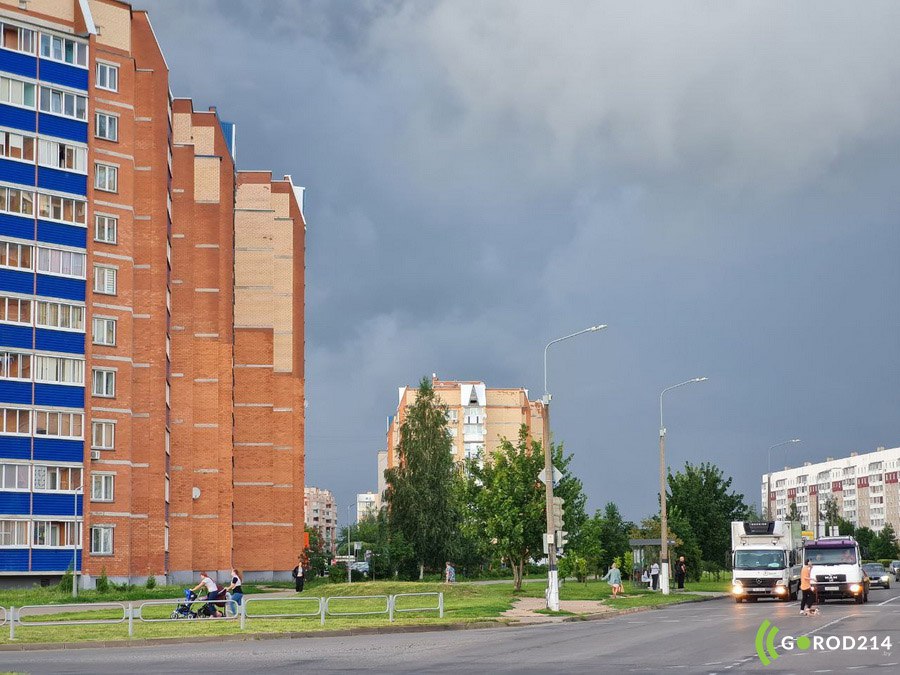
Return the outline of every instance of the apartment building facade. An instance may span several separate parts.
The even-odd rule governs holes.
[[[303,540],[303,304],[305,241],[301,188],[263,172],[237,172],[234,159],[235,126],[220,119],[215,110],[195,111],[190,100],[171,97],[168,68],[147,15],[118,0],[0,0],[0,370],[0,581],[53,579],[72,567],[88,584],[104,571],[112,579],[139,582],[149,577],[181,583],[203,570],[225,574],[235,564],[248,572],[246,578],[284,576],[292,566]],[[254,286],[255,295],[277,320],[243,320],[245,277],[252,273],[246,251],[267,255],[278,267],[280,281]],[[242,209],[256,213],[248,227],[240,226]],[[263,424],[257,433],[247,430],[248,421]],[[244,377],[242,368],[253,369],[256,379]],[[258,547],[259,536],[277,543]]]
[[[461,462],[467,459],[474,459],[481,451],[487,457],[497,449],[504,438],[516,443],[520,428],[524,423],[533,439],[541,440],[543,432],[545,415],[543,402],[529,400],[527,388],[488,388],[483,381],[442,381],[434,374],[431,380],[437,399],[448,408],[448,429],[453,441],[453,453],[456,460]],[[387,420],[387,468],[398,465],[397,448],[400,436],[400,428],[407,416],[407,408],[415,402],[418,392],[416,387],[404,386],[399,389],[397,411]]]
[[[900,448],[879,448],[874,452],[861,454],[854,452],[848,457],[816,463],[806,463],[802,466],[773,472],[762,476],[761,490],[762,504],[768,503],[772,518],[784,518],[789,514],[792,503],[796,504],[802,523],[815,532],[824,526],[824,510],[827,499],[834,499],[840,516],[856,525],[880,531],[888,522],[900,533]]]
[[[334,554],[336,550],[337,536],[337,511],[333,493],[329,490],[307,486],[304,492],[305,505],[304,509],[306,526],[316,530],[319,534],[324,550]]]

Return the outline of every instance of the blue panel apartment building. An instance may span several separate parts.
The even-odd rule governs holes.
[[[89,40],[0,17],[0,575],[56,576],[69,568],[80,568],[85,449],[85,349],[88,201]]]

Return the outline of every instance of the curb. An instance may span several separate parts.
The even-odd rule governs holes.
[[[565,617],[560,621],[545,621],[529,623],[517,623],[500,620],[494,621],[489,620],[440,624],[426,624],[402,626],[384,626],[318,631],[293,631],[277,633],[243,633],[207,636],[164,638],[148,638],[58,643],[38,643],[0,644],[0,653],[7,652],[63,650],[107,648],[137,648],[153,646],[226,641],[235,642],[271,640],[362,636],[367,635],[416,633],[481,629],[526,628],[557,623],[608,620],[624,615],[647,611],[664,609],[675,605],[717,600],[727,596],[698,597],[682,602],[663,605],[628,608],[609,613]]]

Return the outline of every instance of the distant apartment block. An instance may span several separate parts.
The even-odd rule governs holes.
[[[457,461],[475,458],[481,450],[487,457],[496,450],[504,438],[516,443],[522,424],[527,427],[533,439],[542,439],[544,424],[544,405],[539,401],[529,401],[527,388],[488,388],[483,381],[443,381],[433,374],[432,383],[437,397],[448,409],[448,429],[453,441],[453,454]],[[407,415],[407,408],[415,402],[418,391],[416,387],[404,386],[399,389],[399,400],[395,414],[388,418],[386,455],[388,467],[396,466],[398,461],[396,449],[400,439],[400,428]]]
[[[762,504],[768,503],[774,518],[784,518],[789,512],[791,503],[795,503],[802,522],[812,529],[824,523],[823,515],[826,499],[833,498],[837,504],[839,515],[857,526],[863,526],[879,531],[889,522],[898,533],[900,528],[900,449],[879,448],[874,452],[862,454],[854,452],[848,457],[817,463],[806,463],[800,467],[771,472],[771,484],[768,474],[763,475],[761,486]]]
[[[356,522],[359,523],[360,521],[377,513],[381,506],[381,500],[380,495],[370,492],[357,494],[356,503]]]
[[[304,508],[306,526],[315,529],[320,535],[324,550],[334,553],[337,541],[337,513],[334,496],[331,491],[313,487],[305,487],[304,492],[305,503]]]
[[[104,571],[112,580],[140,583],[149,576],[179,584],[195,577],[199,569],[224,576],[234,565],[245,571],[246,579],[284,577],[303,546],[305,225],[302,188],[265,172],[236,170],[234,125],[170,93],[169,70],[146,13],[117,0],[0,0],[0,431],[0,583],[50,582],[72,567],[88,585]]]

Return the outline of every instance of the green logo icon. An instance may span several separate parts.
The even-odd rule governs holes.
[[[767,619],[762,621],[756,634],[755,645],[757,653],[763,665],[767,666],[779,656],[775,649],[774,642],[775,638],[779,632],[778,628],[772,624]]]

